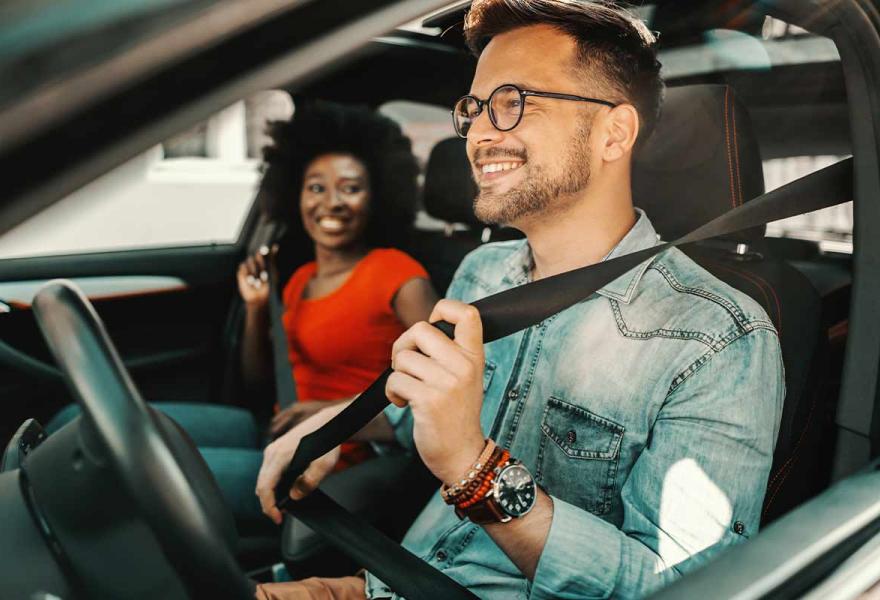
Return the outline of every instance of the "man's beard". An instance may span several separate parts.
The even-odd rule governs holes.
[[[552,177],[542,167],[529,164],[527,152],[517,153],[516,157],[525,161],[521,169],[528,169],[523,181],[517,186],[501,194],[480,190],[474,201],[474,211],[477,218],[486,224],[511,224],[523,218],[541,213],[550,214],[564,209],[570,204],[566,200],[586,187],[590,179],[590,160],[589,139],[591,120],[584,119],[575,133],[569,146],[569,151],[562,156],[560,162],[562,167],[558,176]],[[497,153],[488,152],[479,158],[511,156],[515,153],[501,151]]]

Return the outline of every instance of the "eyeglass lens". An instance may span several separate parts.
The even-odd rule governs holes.
[[[489,98],[488,104],[490,120],[498,130],[507,131],[514,128],[522,117],[523,102],[519,90],[513,86],[503,86],[496,89]],[[473,122],[483,110],[479,103],[473,96],[464,96],[456,105],[453,110],[453,118],[456,131],[463,137],[466,136]]]

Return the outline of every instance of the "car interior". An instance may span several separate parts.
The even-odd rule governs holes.
[[[284,281],[303,260],[289,236],[261,214],[259,192],[255,189],[235,240],[225,243],[115,249],[59,255],[0,257],[0,394],[4,399],[0,439],[6,447],[0,472],[0,498],[18,498],[4,503],[2,555],[23,555],[34,569],[0,568],[13,590],[28,590],[34,581],[59,597],[248,597],[254,581],[271,581],[279,563],[294,577],[350,574],[359,567],[310,529],[289,518],[277,537],[237,531],[212,477],[185,434],[169,419],[144,407],[142,400],[235,404],[265,411],[272,398],[246,398],[238,368],[243,311],[233,275],[239,261],[269,241],[280,243],[279,268]],[[661,62],[668,66],[666,100],[656,131],[634,158],[634,202],[651,217],[662,240],[672,240],[764,193],[766,161],[807,157],[844,157],[854,153],[844,68],[831,40],[771,16],[761,2],[658,2],[639,7],[652,30],[660,31]],[[797,236],[777,237],[761,227],[681,248],[713,275],[759,302],[780,332],[787,392],[761,523],[772,524],[865,464],[869,454],[850,422],[859,411],[839,403],[845,373],[854,270],[854,254]],[[420,107],[447,108],[468,89],[476,62],[464,49],[461,22],[468,3],[461,2],[376,38],[343,63],[279,86],[296,104],[314,98],[382,107],[401,101]],[[471,210],[476,191],[463,145],[449,126],[430,129],[419,197],[420,220],[407,251],[424,265],[441,296],[465,255],[485,243],[522,237],[517,230],[480,224]],[[378,486],[389,471],[414,483],[407,510],[384,511],[374,494],[352,490],[344,472],[330,477],[321,489],[398,541],[437,483],[408,457],[395,455],[356,467]],[[83,403],[93,423],[82,426],[80,418],[48,438],[38,426],[75,399]],[[25,461],[29,493],[40,502],[23,499],[17,477]],[[111,405],[99,397],[109,391],[133,402]],[[46,281],[59,278],[75,282],[41,288]],[[85,373],[71,388],[70,372]],[[120,475],[107,464],[129,465]]]

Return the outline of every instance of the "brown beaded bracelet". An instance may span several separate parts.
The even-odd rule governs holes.
[[[484,499],[492,487],[494,482],[497,467],[506,465],[510,459],[510,455],[508,451],[504,450],[499,457],[492,469],[487,472],[480,485],[473,493],[466,497],[461,497],[455,506],[457,510],[461,511]]]
[[[483,468],[464,490],[459,494],[451,498],[450,504],[457,504],[473,496],[485,483],[486,478],[491,474],[499,463],[505,451],[501,447],[496,447],[491,457],[485,463]]]
[[[476,482],[480,479],[480,475],[486,467],[487,464],[495,453],[497,447],[493,439],[487,439],[480,456],[463,478],[451,485],[443,485],[440,489],[440,494],[446,504],[455,504],[457,498]]]
[[[497,447],[481,471],[467,487],[459,494],[451,498],[447,503],[457,505],[467,501],[476,494],[480,493],[483,488],[488,485],[487,478],[492,475],[497,466],[503,459],[506,452],[503,448]]]

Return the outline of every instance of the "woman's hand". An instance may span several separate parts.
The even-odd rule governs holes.
[[[304,401],[300,400],[292,406],[278,412],[272,419],[269,428],[270,435],[273,439],[283,434],[292,428],[325,408],[342,403],[348,400],[332,400],[326,401],[314,400]]]
[[[275,487],[289,464],[302,438],[320,428],[334,417],[347,403],[341,402],[339,407],[330,407],[320,411],[308,418],[274,441],[265,449],[263,462],[257,479],[256,494],[259,498],[263,512],[278,525],[282,523],[282,514],[276,507]],[[290,492],[290,497],[295,500],[301,499],[313,491],[327,475],[331,473],[339,459],[341,449],[338,447],[314,461],[310,465],[296,480]]]
[[[240,295],[248,308],[265,308],[269,298],[269,268],[274,267],[274,259],[277,252],[277,245],[270,249],[263,245],[258,252],[248,258],[239,265],[237,272],[237,281]]]

